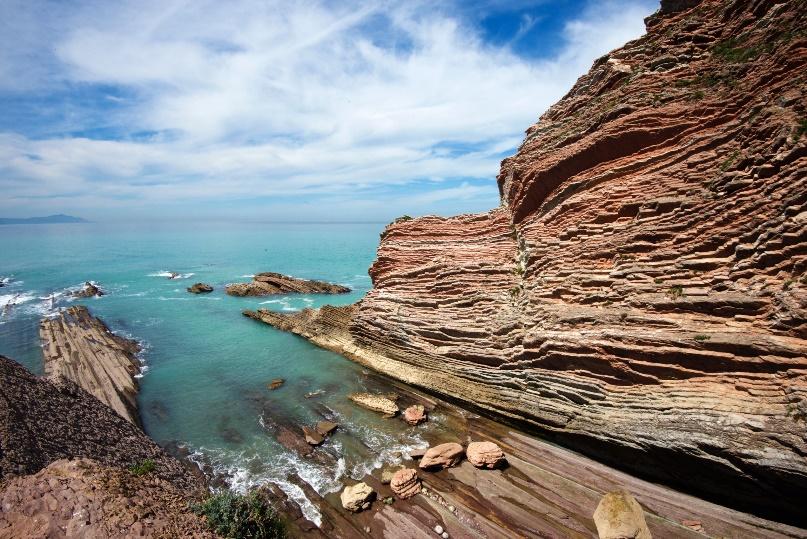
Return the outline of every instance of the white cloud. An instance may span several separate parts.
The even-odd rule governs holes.
[[[33,8],[11,8],[4,14],[12,19],[19,10],[22,29],[43,17],[54,41],[40,46],[25,40],[13,54],[0,53],[0,88],[33,88],[61,84],[125,88],[133,97],[125,99],[104,95],[98,98],[123,103],[110,118],[121,129],[159,133],[149,140],[92,140],[82,137],[34,140],[12,133],[0,136],[0,182],[4,190],[3,210],[48,195],[85,193],[88,201],[133,197],[150,204],[182,199],[242,198],[334,192],[371,193],[373,188],[422,180],[440,181],[451,178],[494,178],[502,153],[518,144],[522,132],[584,72],[595,58],[643,32],[642,18],[652,9],[646,0],[594,5],[565,27],[565,44],[555,56],[532,61],[514,54],[506,45],[498,48],[485,43],[471,25],[443,13],[430,12],[427,4],[328,5],[311,2],[291,4],[244,0],[235,2],[135,2],[87,4],[71,12],[59,10],[60,21]],[[7,81],[27,56],[49,71],[47,80],[34,70],[30,80]],[[465,185],[462,192],[487,197],[496,190]],[[433,193],[424,193],[421,204],[438,202]]]

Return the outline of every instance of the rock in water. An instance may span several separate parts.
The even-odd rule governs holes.
[[[351,292],[349,288],[340,285],[319,281],[301,279],[276,273],[265,272],[255,275],[252,282],[244,283],[227,284],[226,289],[227,294],[235,296],[260,296],[291,293],[316,294],[339,294]]]
[[[482,442],[473,442],[468,445],[466,449],[466,459],[477,468],[483,468],[492,469],[501,466],[505,461],[505,457],[503,452],[497,444],[488,441]]]
[[[426,421],[427,417],[424,406],[422,405],[414,405],[407,408],[404,412],[404,420],[410,425],[414,426]]]
[[[196,294],[213,292],[214,288],[211,285],[199,282],[201,283],[196,283],[186,289],[188,292]]]
[[[275,390],[281,387],[285,382],[285,380],[281,378],[276,378],[271,381],[267,386],[269,390]]]
[[[73,306],[59,313],[57,317],[43,319],[40,324],[40,336],[43,342],[44,366],[45,374],[54,381],[65,378],[74,382],[131,422],[139,425],[136,397],[138,389],[136,377],[141,367],[136,355],[141,348],[137,342],[113,334],[101,320],[92,316],[85,306]]]
[[[428,447],[424,447],[422,448],[418,448],[411,450],[408,454],[411,459],[416,460],[423,458],[423,457],[429,449]]]
[[[421,469],[438,468],[448,468],[456,465],[462,458],[464,452],[463,448],[460,444],[451,442],[442,444],[429,448],[421,459],[419,466]]]
[[[329,421],[319,421],[316,425],[315,430],[322,436],[327,436],[334,432],[337,428],[339,424]]]
[[[357,512],[368,509],[375,498],[376,493],[370,486],[363,482],[354,485],[346,487],[340,495],[342,506],[347,510],[353,512]]]
[[[86,281],[82,289],[73,293],[72,295],[79,298],[98,297],[105,295],[105,294],[98,286],[88,281]]]
[[[368,409],[379,412],[390,417],[394,416],[399,412],[399,408],[395,402],[388,398],[380,395],[365,393],[353,393],[348,396],[349,399],[359,405]]]
[[[370,274],[374,288],[355,305],[287,315],[257,312],[257,319],[300,335],[382,373],[552,433],[552,439],[596,458],[746,510],[804,525],[807,476],[805,421],[807,414],[807,283],[804,254],[807,250],[807,139],[803,74],[807,71],[803,32],[807,19],[804,3],[754,0],[714,1],[664,0],[661,11],[647,18],[647,34],[598,59],[561,100],[550,107],[528,131],[516,154],[503,161],[498,179],[502,205],[484,213],[446,218],[430,216],[396,222],[385,228]]]
[[[305,439],[308,444],[316,446],[322,444],[324,441],[324,437],[314,429],[304,426],[302,428]]]
[[[599,503],[593,516],[598,533],[600,539],[651,539],[651,535],[646,523],[643,509],[630,493],[623,491],[607,493]]]
[[[391,489],[400,499],[407,499],[419,493],[421,489],[420,482],[417,473],[414,469],[401,469],[396,472],[391,479],[390,484]]]

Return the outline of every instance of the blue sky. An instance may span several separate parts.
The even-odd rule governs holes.
[[[80,1],[3,0],[0,11],[0,216],[19,216],[68,213],[98,220],[220,218],[224,219],[386,221],[398,215],[449,214],[486,210],[498,204],[495,178],[501,159],[515,151],[526,129],[588,69],[594,59],[644,32],[642,19],[657,8],[656,1],[486,0],[475,2],[275,2],[271,0],[197,1],[184,0]]]

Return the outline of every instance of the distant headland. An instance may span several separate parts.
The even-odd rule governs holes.
[[[0,225],[17,224],[43,224],[66,223],[88,223],[89,221],[81,218],[63,214],[58,214],[42,217],[18,218],[4,218],[0,217]]]

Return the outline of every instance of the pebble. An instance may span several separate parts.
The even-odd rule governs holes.
[[[449,537],[449,536],[448,532],[443,532],[441,535],[442,538],[444,539],[448,539]]]
[[[444,531],[443,527],[439,525],[436,525],[434,528],[435,533],[441,536]]]

